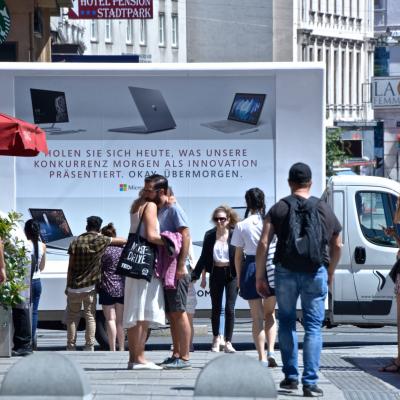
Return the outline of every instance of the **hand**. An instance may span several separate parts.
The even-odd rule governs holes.
[[[269,286],[266,279],[264,278],[260,279],[256,279],[256,289],[258,294],[263,298],[267,298],[271,294],[269,288]]]
[[[206,279],[204,276],[201,281],[200,286],[202,289],[205,289],[207,284]]]
[[[187,270],[185,266],[183,268],[179,267],[178,266],[176,272],[175,276],[177,280],[178,280],[182,278],[187,274]]]
[[[6,283],[7,279],[5,268],[0,268],[0,284]]]
[[[395,228],[393,227],[388,227],[386,228],[381,225],[383,230],[385,234],[385,235],[393,237],[396,233]]]

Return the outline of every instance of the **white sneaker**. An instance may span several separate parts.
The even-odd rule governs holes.
[[[160,366],[159,366],[152,362],[141,364],[143,363],[128,363],[128,370],[161,370],[164,368]]]
[[[212,352],[219,352],[220,350],[220,338],[221,337],[217,336],[213,338],[213,341],[211,349]]]
[[[224,337],[223,335],[219,335],[220,341],[220,351],[224,351],[225,341]]]
[[[236,351],[233,347],[231,343],[227,341],[225,342],[224,351],[226,353],[235,353]]]

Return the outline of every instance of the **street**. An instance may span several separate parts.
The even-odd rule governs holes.
[[[80,351],[74,352],[65,352],[66,331],[38,330],[38,352],[47,351],[60,351],[78,363],[84,370],[90,382],[95,399],[176,399],[190,399],[193,395],[197,376],[208,362],[218,356],[229,357],[228,354],[210,352],[211,336],[209,320],[204,319],[195,319],[195,329],[202,332],[207,324],[207,334],[195,337],[195,352],[191,354],[193,370],[175,371],[126,371],[126,365],[128,358],[127,352],[113,353],[96,350],[94,353]],[[389,362],[396,351],[396,327],[365,329],[348,326],[340,326],[335,328],[323,330],[324,348],[322,353],[319,384],[324,391],[324,399],[400,399],[400,374],[395,374],[378,372],[379,367]],[[257,359],[251,337],[251,326],[249,319],[240,319],[236,321],[233,343],[238,353]],[[147,355],[150,361],[161,362],[169,353],[170,339],[166,330],[152,332],[147,344]],[[0,380],[6,372],[19,358],[4,359],[0,360]],[[282,390],[278,390],[278,399],[292,399],[301,395],[301,385],[298,391],[292,393]],[[281,368],[269,369],[277,388],[282,377]],[[228,375],[234,371],[240,376],[240,365],[232,365],[233,371],[225,371]],[[84,346],[83,332],[78,333],[78,346]],[[281,366],[279,351],[277,351],[277,365]],[[302,329],[299,323],[300,347],[302,338]],[[300,368],[302,364],[300,355],[299,360]]]

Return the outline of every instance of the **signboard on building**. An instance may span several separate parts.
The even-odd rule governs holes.
[[[371,92],[372,90],[372,107],[376,109],[389,108],[396,108],[400,107],[400,77],[387,77],[385,78],[373,78],[372,83]]]
[[[68,15],[70,19],[153,19],[153,0],[73,0],[73,6],[70,10]]]
[[[0,44],[6,41],[6,39],[10,30],[11,24],[11,20],[9,12],[4,0],[0,0]]]

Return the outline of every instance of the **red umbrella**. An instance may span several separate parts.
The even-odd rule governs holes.
[[[41,152],[48,154],[48,149],[46,141],[46,135],[44,131],[35,125],[4,114],[0,114],[0,155],[19,156],[31,157],[36,156]]]

